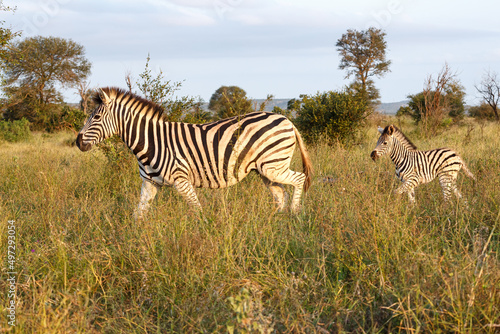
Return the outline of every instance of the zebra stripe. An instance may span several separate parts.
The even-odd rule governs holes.
[[[287,118],[278,114],[266,112],[257,112],[204,124],[193,124],[164,121],[162,108],[155,104],[131,93],[115,88],[102,88],[94,98],[98,105],[92,113],[77,137],[77,144],[81,151],[88,151],[92,146],[117,133],[137,158],[143,183],[137,216],[140,218],[147,209],[150,201],[155,196],[157,186],[173,185],[189,203],[199,208],[201,207],[195,192],[194,187],[215,188],[223,188],[236,184],[254,169],[259,173],[275,198],[281,211],[285,205],[285,194],[282,184],[288,184],[294,187],[291,207],[294,212],[299,208],[301,192],[309,187],[311,180],[312,167],[307,151],[297,130]],[[296,143],[298,144],[302,158],[304,173],[291,171],[289,167]]]
[[[371,153],[371,158],[375,161],[380,157],[386,154],[390,156],[396,167],[396,175],[402,183],[396,190],[397,193],[407,192],[411,202],[415,201],[414,189],[420,184],[431,182],[437,177],[441,185],[445,201],[449,201],[452,191],[458,199],[462,197],[456,186],[456,182],[459,171],[463,169],[467,176],[475,179],[473,174],[469,171],[464,162],[456,152],[450,149],[444,148],[435,149],[427,151],[419,151],[415,145],[394,125],[389,125],[385,129],[379,128],[381,135],[378,140],[376,147]]]

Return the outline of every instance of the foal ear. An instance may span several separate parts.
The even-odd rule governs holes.
[[[380,134],[383,134],[384,130],[384,128],[382,128],[379,126],[378,125],[378,130]]]
[[[393,125],[390,125],[387,129],[387,133],[388,135],[392,135],[394,133],[395,129]]]

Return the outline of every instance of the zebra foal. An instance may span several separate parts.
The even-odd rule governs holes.
[[[224,188],[235,184],[240,181],[253,170],[258,172],[274,197],[280,211],[284,209],[286,195],[283,184],[294,186],[291,207],[292,212],[297,212],[300,206],[300,199],[303,189],[307,190],[311,182],[312,166],[309,156],[299,133],[292,123],[285,117],[275,113],[257,112],[204,124],[193,124],[165,121],[161,107],[132,93],[116,88],[106,88],[99,89],[94,99],[98,106],[91,114],[77,137],[76,144],[81,151],[87,151],[94,145],[115,134],[119,135],[138,160],[140,175],[143,181],[139,206],[134,214],[136,218],[141,219],[148,209],[151,201],[156,195],[158,186],[171,185],[185,198],[188,203],[201,211],[201,207],[194,188],[198,187],[211,188]],[[292,171],[289,168],[296,144],[300,148],[304,173]]]
[[[469,171],[464,162],[456,152],[450,149],[444,148],[435,149],[427,151],[419,151],[415,145],[394,125],[390,125],[383,129],[379,127],[380,136],[375,148],[371,153],[371,158],[375,161],[383,155],[388,154],[396,167],[396,175],[402,183],[395,191],[399,194],[407,192],[410,202],[415,203],[415,198],[414,189],[420,184],[429,183],[437,177],[441,185],[445,201],[449,201],[452,191],[459,200],[462,196],[456,186],[456,182],[459,170],[463,169],[467,176],[475,179],[474,175]]]

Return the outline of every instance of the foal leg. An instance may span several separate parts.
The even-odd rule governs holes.
[[[413,204],[415,203],[415,194],[414,189],[418,184],[418,178],[414,177],[410,177],[405,180],[404,181],[395,191],[396,194],[401,194],[405,192],[408,194],[409,201]]]
[[[407,191],[409,200],[413,205],[415,202],[415,193],[414,188],[412,188]]]
[[[451,191],[456,197],[458,201],[462,200],[466,207],[468,207],[467,200],[463,199],[462,195],[458,189],[456,185],[457,175],[458,177],[458,172],[453,172],[455,173],[449,173],[441,175],[439,177],[440,184],[442,188],[443,194],[445,198],[445,202],[449,200],[451,196]]]
[[[443,174],[438,175],[440,184],[441,185],[444,198],[444,201],[447,202],[450,200],[451,194],[453,192],[457,198],[461,198],[461,195],[457,188],[455,183],[456,181],[456,177],[453,177],[453,174],[447,173]]]

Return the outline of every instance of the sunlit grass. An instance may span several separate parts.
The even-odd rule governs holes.
[[[232,188],[220,190],[197,189],[207,220],[198,220],[174,189],[162,188],[147,219],[141,223],[133,221],[132,214],[139,198],[141,181],[133,157],[113,164],[97,149],[84,153],[69,145],[74,134],[36,135],[28,143],[0,144],[0,180],[1,254],[6,255],[7,220],[16,220],[18,286],[17,325],[12,330],[19,333],[106,332],[224,332],[232,328],[239,332],[430,332],[494,333],[500,329],[500,270],[499,257],[500,151],[499,126],[493,123],[483,126],[470,122],[475,128],[467,137],[467,125],[455,126],[434,138],[426,139],[409,124],[399,125],[421,150],[447,146],[458,150],[477,179],[476,183],[461,173],[457,185],[468,202],[468,208],[460,203],[443,204],[438,182],[416,188],[416,206],[410,206],[406,197],[396,197],[393,192],[398,185],[392,162],[385,158],[375,163],[368,157],[378,138],[376,126],[367,128],[362,140],[352,148],[320,146],[309,148],[316,172],[314,185],[303,198],[303,211],[297,216],[276,211],[270,195],[257,175],[252,175]],[[297,153],[292,167],[299,171],[301,166]],[[9,328],[4,315],[0,321],[0,328]],[[3,291],[0,298],[2,308],[8,302]],[[325,176],[334,182],[320,182]]]

